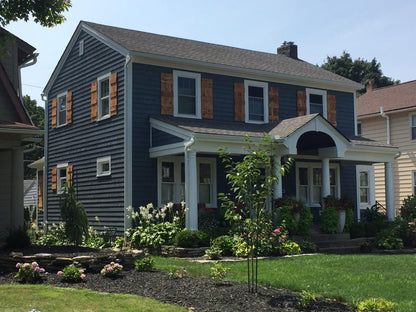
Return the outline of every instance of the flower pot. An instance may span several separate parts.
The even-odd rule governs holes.
[[[343,233],[344,227],[345,227],[346,217],[346,212],[345,210],[341,210],[340,212],[339,210],[339,217],[338,226],[338,230],[337,228],[338,233]]]

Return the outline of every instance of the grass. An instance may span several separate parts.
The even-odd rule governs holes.
[[[163,304],[155,300],[132,295],[126,295],[104,294],[88,290],[78,290],[58,288],[49,286],[31,285],[0,285],[0,311],[14,312],[27,311],[36,309],[42,312],[54,311],[67,312],[71,311],[98,312],[119,312],[148,311],[173,312],[186,311],[186,309],[171,305]]]
[[[383,298],[398,303],[397,311],[403,312],[414,311],[416,302],[415,292],[416,286],[416,255],[332,255],[316,254],[316,255],[265,260],[259,261],[259,284],[279,288],[284,288],[296,291],[307,290],[315,294],[329,298],[336,298],[347,302],[351,304],[369,298]],[[156,269],[167,270],[172,266],[184,266],[189,274],[208,277],[211,264],[190,263],[179,259],[155,258]],[[247,262],[235,262],[225,264],[232,269],[228,272],[227,279],[246,283]]]

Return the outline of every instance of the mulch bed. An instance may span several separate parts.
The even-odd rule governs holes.
[[[337,312],[352,311],[354,310],[345,304],[334,300],[318,299],[307,309],[302,309],[297,306],[300,296],[294,292],[282,289],[258,287],[258,294],[248,293],[247,284],[234,282],[225,282],[215,285],[211,279],[198,277],[185,276],[181,278],[173,278],[164,272],[147,272],[123,271],[120,278],[107,278],[97,274],[87,274],[84,283],[63,283],[56,274],[46,274],[40,284],[61,287],[80,289],[89,289],[106,293],[129,294],[152,298],[165,303],[177,305],[184,307],[191,311],[208,311],[212,312],[219,311],[223,312],[234,311],[318,311],[322,312],[329,311]],[[18,280],[14,278],[15,273],[0,274],[0,284],[19,284]],[[66,253],[73,252],[73,250],[60,250]],[[86,253],[92,250],[82,250]]]

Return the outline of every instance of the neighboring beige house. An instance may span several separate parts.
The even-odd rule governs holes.
[[[396,214],[398,214],[404,198],[408,196],[416,193],[416,80],[396,85],[382,88],[375,88],[372,84],[367,88],[367,92],[357,99],[357,108],[358,134],[371,139],[384,143],[390,144],[399,148],[400,153],[395,160],[393,167],[394,177],[394,188],[395,208]],[[374,184],[375,199],[384,206],[386,190],[385,185],[384,164],[374,164]]]
[[[35,48],[15,36],[0,28],[0,35],[7,39],[4,45],[0,45],[1,52],[0,55],[0,217],[0,242],[6,237],[9,230],[23,225],[23,210],[24,204],[23,197],[24,193],[23,186],[23,154],[24,146],[33,141],[33,137],[42,135],[43,131],[33,126],[31,121],[18,96],[21,90],[20,75],[21,68],[34,64],[37,56],[34,52]]]

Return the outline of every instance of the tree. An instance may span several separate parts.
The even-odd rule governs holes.
[[[24,155],[24,163],[25,161],[24,170],[24,175],[25,179],[33,179],[36,175],[35,169],[30,169],[27,165],[36,160],[40,159],[44,154],[44,150],[43,137],[40,137],[38,142],[33,143],[27,147],[27,151]],[[34,125],[39,128],[43,130],[45,125],[44,114],[44,108],[37,105],[37,101],[31,99],[29,95],[24,95],[22,101],[22,102],[28,113]]]
[[[2,0],[0,3],[0,22],[3,27],[13,21],[23,20],[28,21],[30,17],[33,17],[34,21],[45,27],[52,27],[65,21],[65,18],[61,12],[67,11],[71,6],[71,0]]]
[[[381,64],[374,58],[370,61],[359,58],[353,61],[350,54],[345,51],[340,57],[335,56],[331,57],[327,56],[326,62],[321,65],[321,67],[332,72],[367,86],[370,81],[373,81],[377,87],[382,87],[399,83],[399,80],[393,80],[392,78],[384,76],[381,69]],[[357,91],[359,95],[365,93],[365,89]]]
[[[249,146],[248,153],[241,161],[233,161],[233,158],[228,153],[221,153],[221,157],[226,166],[226,177],[233,195],[229,194],[220,194],[220,198],[223,203],[223,207],[227,209],[226,214],[226,218],[230,223],[234,230],[243,238],[245,243],[248,248],[247,263],[247,270],[248,288],[249,292],[257,293],[258,252],[261,248],[262,241],[261,238],[270,235],[269,226],[272,222],[272,217],[269,205],[269,200],[273,194],[273,187],[278,181],[278,176],[273,169],[273,156],[276,143],[271,137],[265,135],[256,145],[251,138],[246,138],[246,142]],[[289,170],[292,162],[290,159],[287,163],[281,166],[281,171],[282,175]]]

